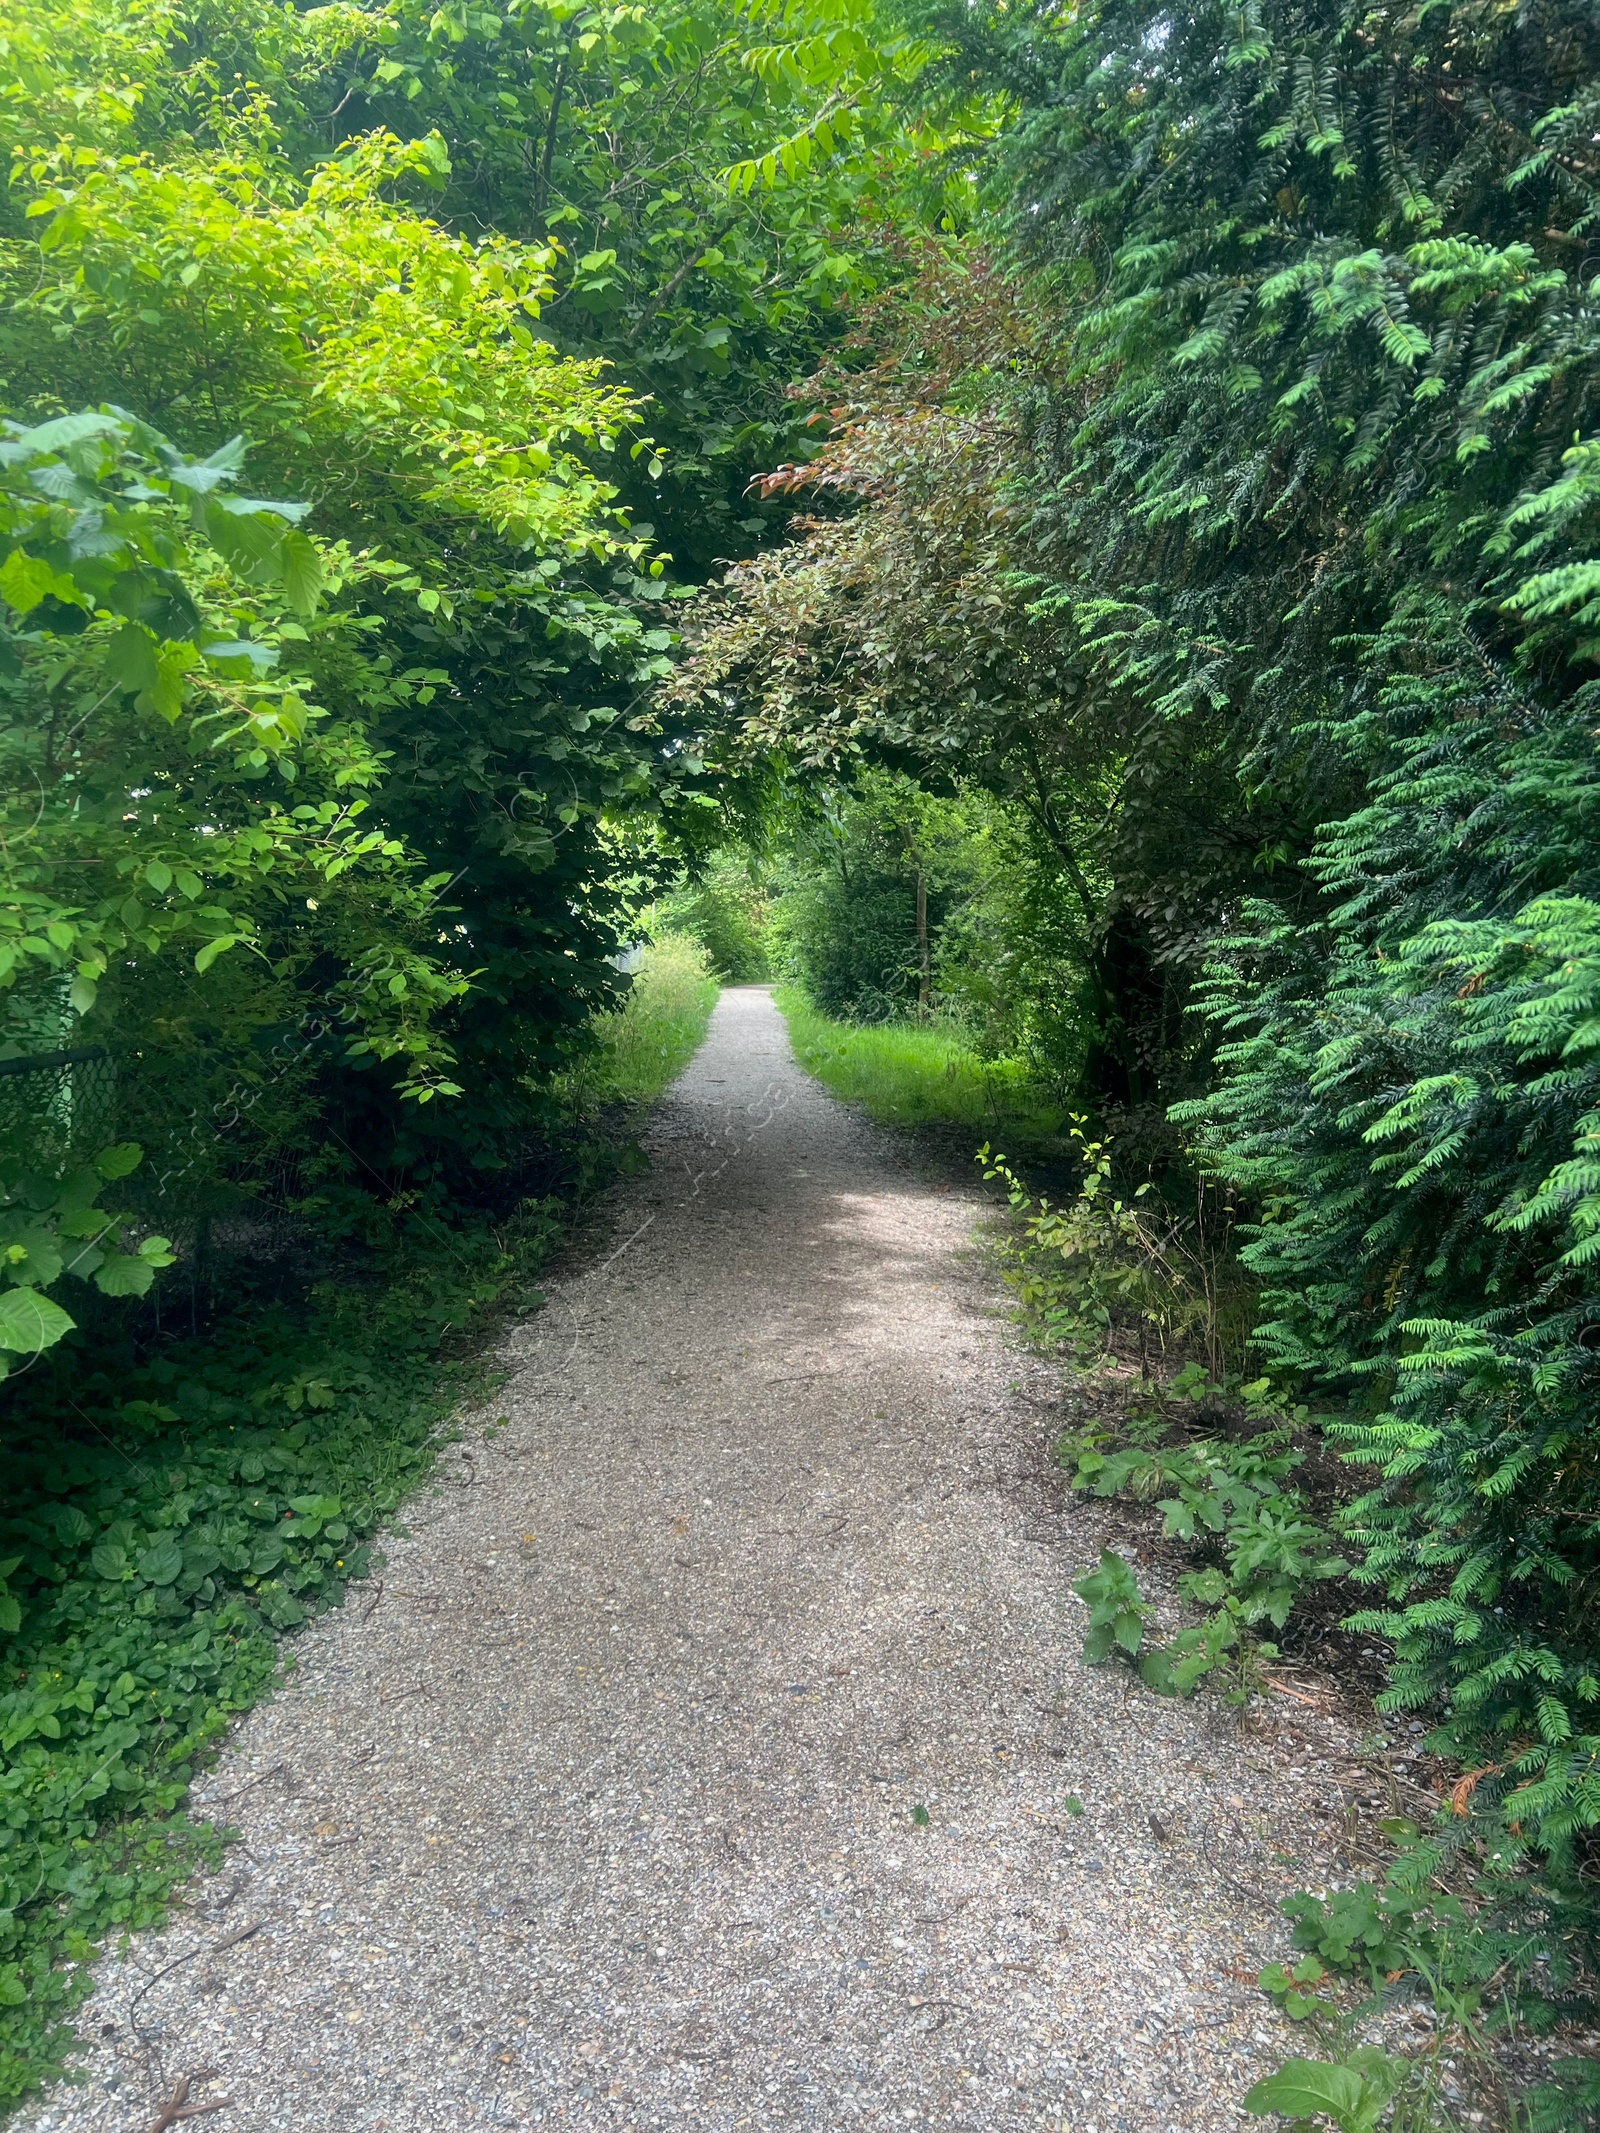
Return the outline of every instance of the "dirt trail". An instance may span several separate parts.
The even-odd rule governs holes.
[[[1267,1904],[1314,1854],[1300,1786],[1225,1718],[1151,1698],[1117,1670],[1084,1671],[1070,1577],[1098,1552],[1097,1518],[1039,1485],[1045,1377],[1007,1342],[972,1238],[976,1199],[918,1179],[899,1151],[799,1072],[765,990],[726,992],[707,1043],[654,1122],[652,1170],[620,1196],[612,1240],[510,1342],[512,1379],[394,1544],[384,1579],[301,1639],[294,1683],[246,1720],[199,1797],[246,1836],[175,1927],[107,1965],[87,2019],[86,2088],[58,2090],[25,2121],[35,2128],[137,2133],[186,2075],[220,2133],[412,2133],[443,2127],[1072,2128],[1075,2133],[1238,2126],[1237,2098],[1281,2040],[1243,1976],[1274,1940]]]

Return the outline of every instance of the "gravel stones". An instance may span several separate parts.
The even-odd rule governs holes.
[[[1235,2127],[1247,2082],[1291,2045],[1248,1980],[1279,1944],[1271,1903],[1311,1869],[1320,1839],[1264,1745],[1210,1707],[1156,1701],[1120,1670],[1085,1671],[1071,1576],[1097,1556],[1105,1514],[1051,1497],[1036,1479],[1047,1373],[1009,1346],[972,1238],[977,1196],[919,1179],[900,1150],[801,1074],[764,989],[726,991],[706,1045],[653,1121],[651,1170],[618,1198],[613,1236],[506,1344],[511,1380],[490,1416],[473,1418],[373,1584],[299,1638],[291,1683],[244,1721],[195,1800],[244,1836],[170,1929],[105,1962],[84,2022],[83,2087],[60,2087],[22,2118],[33,2133],[136,2133],[186,2079],[222,2133],[481,2128],[1073,2128],[1075,2133]]]

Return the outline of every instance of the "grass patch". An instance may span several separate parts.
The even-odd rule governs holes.
[[[1064,1120],[1062,1110],[1045,1099],[1021,1061],[985,1061],[946,1027],[905,1022],[858,1026],[834,1021],[819,1012],[796,987],[777,987],[774,997],[786,1020],[795,1054],[803,1068],[843,1099],[860,1103],[875,1121],[910,1127],[958,1127],[979,1138],[1005,1134],[1011,1144],[1050,1146],[1057,1139]]]
[[[624,1008],[597,1020],[600,1047],[582,1069],[588,1092],[601,1098],[646,1104],[659,1096],[684,1069],[701,1045],[721,989],[704,947],[684,936],[665,934],[646,947]]]

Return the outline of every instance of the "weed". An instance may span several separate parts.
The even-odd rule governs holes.
[[[1199,1342],[1214,1376],[1223,1372],[1227,1355],[1242,1345],[1246,1325],[1239,1309],[1242,1291],[1226,1249],[1232,1214],[1215,1219],[1201,1187],[1195,1219],[1182,1218],[1159,1202],[1148,1179],[1125,1195],[1114,1187],[1110,1141],[1089,1138],[1085,1116],[1074,1113],[1068,1119],[1068,1139],[1081,1171],[1076,1194],[1062,1206],[1032,1193],[1007,1160],[987,1143],[977,1153],[986,1180],[1004,1184],[1015,1227],[1001,1246],[1002,1276],[1018,1297],[1018,1318],[1038,1346],[1065,1350],[1084,1363],[1108,1355],[1119,1329],[1136,1337],[1141,1374],[1149,1374],[1152,1339],[1163,1356],[1175,1344]]]

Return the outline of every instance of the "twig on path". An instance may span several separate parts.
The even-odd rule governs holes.
[[[214,1955],[251,1937],[261,1929],[266,1921],[258,1919],[237,1928],[213,1942],[207,1942],[170,1962],[149,1977],[129,2002],[127,2013],[129,2025],[140,2048],[159,2065],[160,2054],[139,2024],[135,2010],[153,1987],[172,1972],[203,1955]],[[186,2091],[187,2077],[180,2087]]]
[[[132,2010],[159,1981],[178,1968],[204,1954],[216,1954],[251,1937],[260,1931],[266,1921],[258,1919],[233,1930],[216,1941],[207,1943],[178,1957],[153,1974],[129,2003],[129,2020],[137,2035],[137,2024],[133,2022]]]
[[[956,1900],[947,1912],[940,1914],[913,1914],[913,1922],[928,1925],[945,1925],[950,1923],[974,1900],[973,1896],[969,1895]]]
[[[209,2068],[180,2078],[170,2096],[149,2128],[147,2133],[162,2133],[178,2122],[217,2111],[230,2105],[231,2099],[225,2097],[206,2102],[189,2102],[189,2093],[192,2082],[212,2078],[215,2070]]]
[[[384,1582],[380,1577],[376,1582],[370,1598],[362,1613],[363,1626],[368,1623],[382,1600],[385,1588]]]
[[[283,1775],[288,1767],[285,1761],[280,1761],[247,1781],[232,1792],[223,1796],[214,1804],[218,1807],[226,1806],[250,1790],[274,1777]]]
[[[1289,1686],[1281,1678],[1265,1672],[1264,1677],[1273,1691],[1309,1706],[1321,1713],[1328,1709],[1322,1700],[1303,1691]]]

